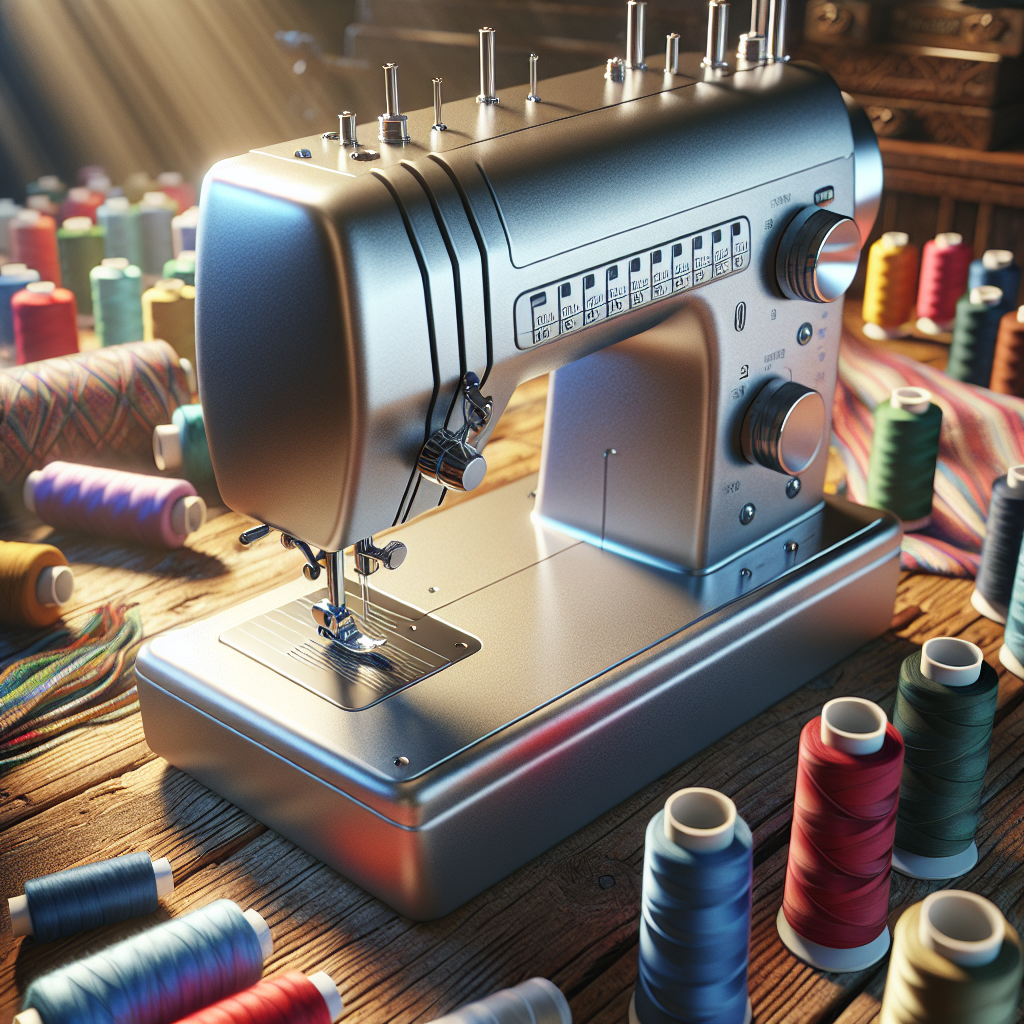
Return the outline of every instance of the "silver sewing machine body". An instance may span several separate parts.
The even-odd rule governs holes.
[[[869,122],[822,71],[786,62],[782,41],[751,28],[734,69],[724,66],[725,4],[712,3],[707,54],[678,55],[669,37],[665,67],[644,66],[641,4],[630,4],[629,54],[604,68],[537,82],[494,93],[491,30],[481,30],[481,96],[435,108],[402,115],[394,67],[387,68],[387,110],[378,123],[264,148],[215,166],[204,185],[198,269],[197,335],[200,390],[218,485],[227,504],[278,530],[305,554],[307,580],[326,570],[325,589],[303,580],[147,645],[138,659],[139,693],[150,747],[412,918],[443,915],[886,629],[894,600],[901,529],[893,517],[822,496],[845,291],[878,206],[882,168]],[[552,372],[540,475],[425,518],[451,488],[471,489],[483,474],[487,439],[518,384]],[[770,34],[776,11],[754,5]],[[383,547],[373,535],[396,525]]]

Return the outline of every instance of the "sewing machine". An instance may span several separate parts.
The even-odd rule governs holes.
[[[445,105],[436,79],[434,110],[400,112],[397,67],[385,67],[386,112],[372,125],[343,114],[338,131],[260,149],[215,165],[204,184],[198,261],[197,330],[200,390],[218,485],[228,506],[259,521],[244,543],[277,529],[304,565],[302,579],[204,622],[151,640],[138,657],[138,688],[150,747],[411,918],[442,916],[886,630],[893,608],[901,531],[892,515],[823,496],[843,301],[879,204],[882,165],[868,119],[822,71],[786,61],[783,0],[759,3],[736,56],[725,52],[728,4],[710,3],[707,52],[683,55],[670,35],[664,63],[645,59],[643,4],[629,3],[627,53],[594,70],[538,81],[533,59],[529,86],[496,89],[493,30],[481,30],[481,95]],[[487,439],[518,384],[551,372],[541,474],[445,510],[446,490],[473,490],[485,476]]]

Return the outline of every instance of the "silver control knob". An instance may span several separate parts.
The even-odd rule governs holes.
[[[858,266],[861,243],[860,233],[853,219],[813,206],[801,210],[790,223],[782,236],[776,260],[776,271],[779,287],[788,298],[831,303],[844,294],[854,279]]]
[[[809,468],[816,458],[824,440],[826,421],[826,411],[824,401],[818,392],[795,382],[775,379],[766,384],[757,394],[748,409],[741,428],[741,445],[744,456],[749,461],[791,476],[798,476]]]
[[[486,472],[486,462],[483,456],[460,435],[443,428],[433,433],[424,445],[418,457],[418,468],[421,475],[428,480],[450,489],[460,491],[473,491],[482,481]]]

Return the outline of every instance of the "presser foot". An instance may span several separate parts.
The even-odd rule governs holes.
[[[386,638],[377,638],[363,632],[352,613],[345,607],[340,608],[326,599],[316,602],[313,606],[313,617],[317,625],[317,632],[323,638],[331,641],[352,654],[367,654],[386,644]]]

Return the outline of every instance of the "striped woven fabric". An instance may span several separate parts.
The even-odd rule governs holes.
[[[1024,463],[1024,400],[950,379],[943,372],[899,354],[865,344],[844,331],[839,360],[839,375],[833,411],[833,441],[846,464],[848,497],[855,502],[865,501],[866,475],[873,434],[873,409],[899,386],[925,387],[944,412],[931,524],[923,530],[904,536],[900,563],[906,570],[973,578],[977,570],[992,484],[1009,466]]]

